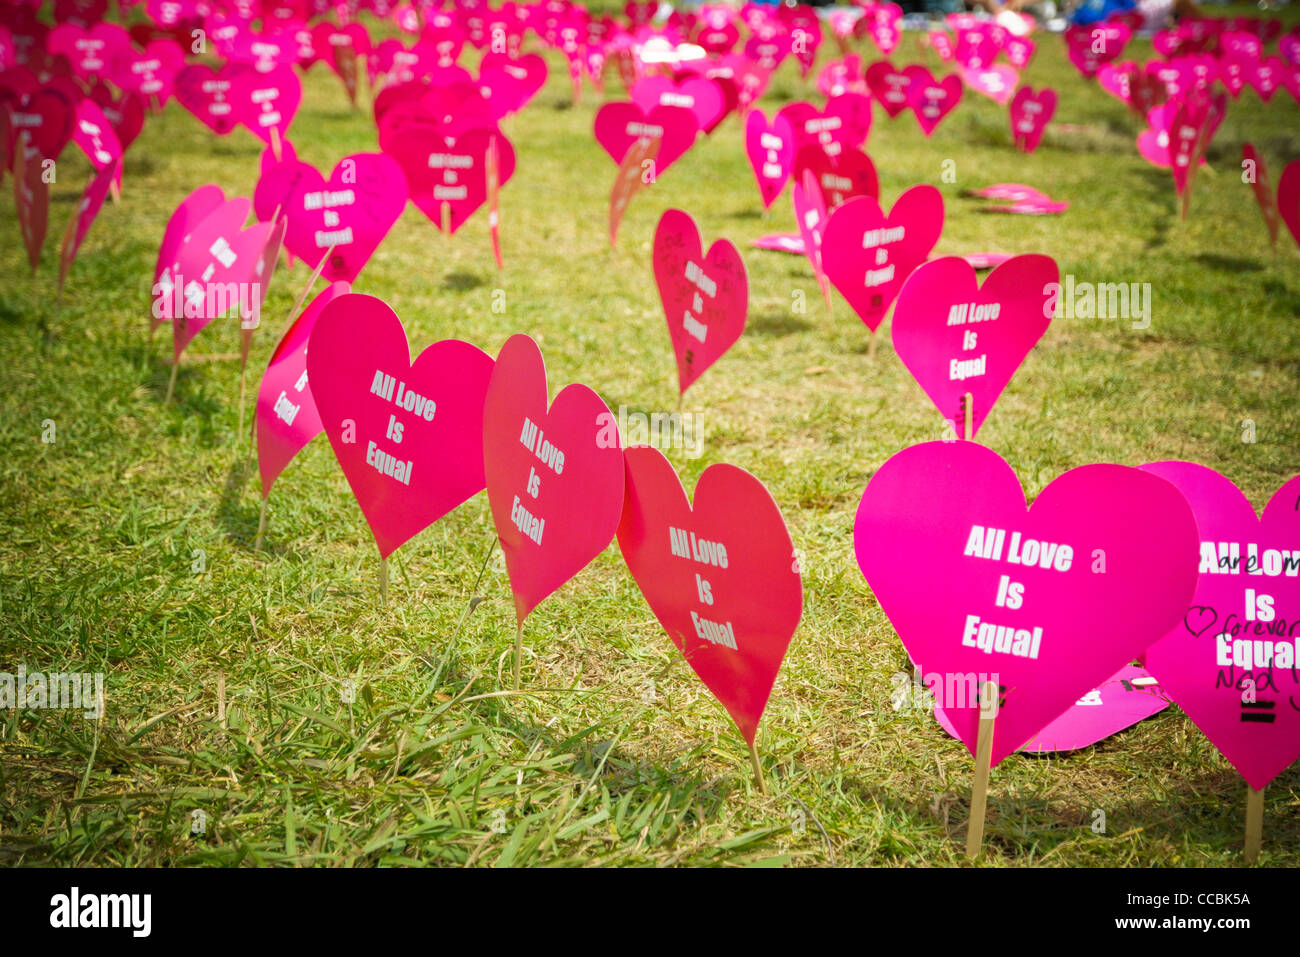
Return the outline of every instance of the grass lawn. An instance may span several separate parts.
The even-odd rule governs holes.
[[[943,865],[962,863],[972,760],[924,710],[891,708],[892,679],[908,659],[853,560],[852,520],[866,480],[897,449],[943,435],[943,421],[884,340],[870,357],[865,329],[839,297],[829,318],[804,258],[749,248],[760,234],[795,230],[788,193],[764,216],[734,115],[633,201],[611,251],[605,221],[615,168],[591,136],[598,96],[573,105],[561,56],[547,53],[552,78],[531,105],[505,124],[519,164],[501,199],[504,272],[493,264],[484,211],[448,239],[411,205],[354,286],[393,305],[417,350],[440,338],[463,337],[495,355],[509,334],[526,331],[543,345],[552,391],[571,380],[590,384],[615,411],[672,411],[677,380],[650,262],[654,225],[668,206],[690,211],[708,242],[725,235],[742,249],[751,282],[747,333],[685,397],[706,428],[702,456],[667,451],[690,490],[708,463],[733,462],[763,479],[781,506],[802,559],[806,607],[759,732],[769,794],[756,792],[743,740],[656,623],[614,546],[536,611],[526,626],[523,694],[508,694],[514,611],[483,493],[396,553],[388,605],[379,602],[374,542],[323,436],[290,465],[273,489],[264,548],[254,550],[260,488],[238,417],[237,324],[212,324],[193,344],[167,406],[169,336],[146,343],[156,249],[171,210],[206,181],[251,196],[261,145],[243,130],[219,141],[175,103],[150,120],[125,161],[123,203],[104,207],[57,303],[57,243],[89,169],[72,145],[59,164],[44,262],[31,282],[7,184],[0,199],[0,443],[0,671],[105,672],[108,710],[99,722],[65,710],[0,713],[0,864],[504,864]],[[1300,109],[1284,90],[1265,106],[1249,90],[1229,108],[1182,222],[1168,172],[1152,168],[1136,152],[1137,119],[1068,64],[1061,39],[1044,35],[1024,81],[1060,91],[1056,122],[1032,156],[1012,150],[1006,110],[972,93],[927,141],[909,114],[890,122],[877,110],[869,143],[886,204],[917,181],[938,185],[948,209],[938,253],[1045,252],[1079,282],[1150,282],[1151,327],[1119,319],[1057,319],[1002,397],[979,439],[1009,460],[1032,497],[1061,472],[1090,463],[1190,459],[1223,471],[1259,505],[1300,467],[1300,253],[1284,229],[1275,254],[1239,161],[1242,141],[1254,141],[1277,174],[1300,150]],[[1240,859],[1246,785],[1180,711],[1175,708],[1079,754],[1009,758],[991,776],[987,865],[1236,865]],[[377,148],[370,111],[351,112],[338,79],[316,66],[291,136],[302,158],[326,170],[346,153]],[[1300,864],[1300,766],[1267,788],[1262,864]],[[961,190],[1004,181],[1027,182],[1072,205],[1055,218],[985,215]],[[250,397],[308,269],[277,273],[250,363]],[[816,92],[787,61],[760,105],[768,111]],[[917,60],[915,33],[905,35],[895,63]],[[1126,56],[1151,57],[1149,41],[1135,39]],[[940,182],[944,160],[955,161],[956,183]]]

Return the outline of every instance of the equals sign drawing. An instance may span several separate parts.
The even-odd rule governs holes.
[[[1276,704],[1271,701],[1260,701],[1256,702],[1243,702],[1240,720],[1244,722],[1273,723],[1276,719],[1276,715],[1271,713]]]

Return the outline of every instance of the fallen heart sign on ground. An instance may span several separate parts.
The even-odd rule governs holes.
[[[670,208],[662,215],[655,233],[653,259],[655,276],[668,326],[678,369],[679,389],[682,394],[738,340],[744,329],[748,305],[748,281],[744,262],[734,244],[725,239],[717,239],[704,255],[698,227],[690,214]]]
[[[1088,747],[1166,709],[1171,702],[1161,690],[1157,681],[1141,668],[1127,665],[1106,681],[1077,700],[1075,704],[1037,733],[1018,750],[1022,752],[1041,754],[1073,751]],[[937,720],[951,736],[957,736],[951,722],[936,699],[934,711]],[[940,689],[939,694],[948,696],[947,700],[955,700],[956,688]],[[967,685],[964,690],[968,697],[976,690]]]
[[[672,466],[658,449],[639,445],[625,451],[626,491],[617,541],[626,563],[654,614],[696,674],[725,707],[748,744],[753,747],[757,728],[802,611],[802,586],[792,542],[778,506],[763,484],[748,472],[728,464],[711,464],[698,479],[693,506]]]
[[[942,257],[917,268],[898,295],[891,332],[896,353],[959,436],[972,439],[1015,372],[1050,324],[1059,296],[1059,270],[1053,259],[1038,254],[1015,257],[994,269],[980,288],[975,269],[961,257]],[[964,424],[969,413],[969,432]]]
[[[1292,478],[1274,494],[1258,518],[1252,504],[1231,481],[1212,469],[1189,462],[1159,462],[1141,468],[1177,486],[1190,505],[1199,531],[1199,582],[1179,621],[1146,653],[1146,666],[1198,727],[1257,792],[1300,756],[1300,508],[1300,477]]]
[[[891,457],[869,481],[858,509],[853,534],[859,568],[921,672],[996,684],[1003,690],[993,733],[991,765],[995,765],[1182,621],[1197,582],[1197,526],[1186,500],[1171,483],[1141,470],[1115,465],[1091,465],[1073,469],[1048,484],[1029,509],[1015,472],[994,452],[974,442],[931,442],[907,448]],[[980,714],[978,700],[940,701],[959,737],[974,754]]]
[[[379,298],[352,293],[339,296],[324,306],[307,343],[306,370],[319,418],[383,558],[482,489],[485,485],[482,426],[485,397],[494,366],[491,357],[471,344],[453,339],[433,343],[411,361],[407,336],[398,316]]]

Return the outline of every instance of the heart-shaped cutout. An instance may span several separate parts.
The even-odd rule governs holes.
[[[546,372],[539,347],[529,336],[513,335],[499,353],[489,387],[483,413],[483,463],[490,505],[513,593],[517,620],[521,627],[529,612],[583,569],[613,541],[622,511],[624,488],[623,457],[616,420],[602,399],[587,386],[573,383],[562,389],[548,408]]]
[[[1179,623],[1195,589],[1197,577],[1197,528],[1189,505],[1173,485],[1144,471],[1116,465],[1087,465],[1052,480],[1028,509],[1016,473],[994,452],[974,442],[931,442],[907,448],[892,457],[870,478],[857,512],[853,540],[859,567],[917,667],[950,680],[995,681],[1003,691],[993,733],[991,762],[994,766]],[[978,700],[943,703],[957,735],[974,755],[980,714]]]
[[[943,257],[922,265],[910,276],[897,298],[891,332],[896,353],[959,437],[964,434],[965,396],[970,393],[973,403],[971,437],[975,435],[1021,363],[1049,326],[1060,294],[1058,265],[1049,257],[1035,254],[1016,257],[996,267],[980,286],[975,269],[961,257]]]
[[[626,450],[626,493],[618,532],[619,547],[631,573],[654,614],[697,675],[727,710],[748,744],[753,745],[757,728],[802,612],[802,587],[792,542],[778,506],[764,485],[747,471],[728,464],[710,464],[697,481],[693,506],[671,464],[657,449],[640,445]]]
[[[373,534],[382,559],[484,488],[483,417],[485,397],[494,366],[490,356],[471,344],[453,339],[434,342],[412,361],[406,332],[394,311],[381,299],[349,292],[325,304],[307,342],[306,368],[317,412],[341,468]]]
[[[822,263],[827,277],[872,332],[878,328],[909,275],[928,258],[942,231],[944,212],[942,196],[934,187],[924,184],[910,188],[900,196],[886,218],[875,198],[865,197],[853,198],[831,212],[822,235],[821,247]]]
[[[1194,514],[1200,541],[1199,582],[1189,604],[1205,617],[1194,624],[1180,619],[1145,655],[1146,666],[1171,696],[1253,788],[1259,791],[1300,756],[1300,510],[1300,477],[1292,478],[1273,495],[1261,516],[1232,482],[1212,469],[1188,462],[1160,462],[1141,467],[1178,487]]]
[[[740,338],[747,318],[748,282],[744,262],[734,244],[725,239],[717,239],[704,255],[698,226],[690,215],[680,210],[668,209],[661,218],[655,233],[653,255],[655,277],[665,314],[679,374],[679,389],[682,394]]]

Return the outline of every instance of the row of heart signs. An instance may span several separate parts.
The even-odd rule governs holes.
[[[975,699],[947,693],[970,676],[991,676],[1004,688],[992,763],[1023,746],[1058,747],[1095,741],[1164,705],[1130,663],[1137,658],[1257,789],[1292,762],[1300,748],[1300,720],[1293,706],[1300,600],[1300,478],[1285,485],[1258,521],[1249,502],[1221,475],[1188,463],[1081,467],[1057,479],[1028,510],[1012,469],[994,453],[971,441],[917,445],[891,458],[867,485],[855,526],[855,545],[864,576],[933,690],[944,726],[973,747],[979,715]],[[259,390],[256,423],[264,499],[281,470],[315,435],[324,430],[383,557],[486,487],[520,621],[617,538],[629,567],[660,622],[751,743],[803,607],[797,561],[781,512],[759,480],[721,463],[704,471],[691,504],[668,460],[652,448],[623,449],[617,421],[596,392],[570,384],[550,404],[541,352],[531,338],[514,335],[494,360],[472,344],[448,339],[411,358],[405,330],[392,308],[337,281],[327,286],[298,317],[275,350]],[[893,327],[898,352],[951,420],[973,399],[985,411],[1051,319],[1043,297],[1058,275],[1047,257],[1022,255],[997,268],[981,286],[966,261],[946,257],[916,268],[898,297]],[[744,268],[732,244],[719,240],[705,254],[690,216],[670,209],[655,232],[654,266],[684,388],[726,348],[730,310],[745,311]],[[211,213],[188,235],[215,246]],[[249,202],[215,200],[240,223]],[[857,228],[890,233],[895,227],[878,223]]]

